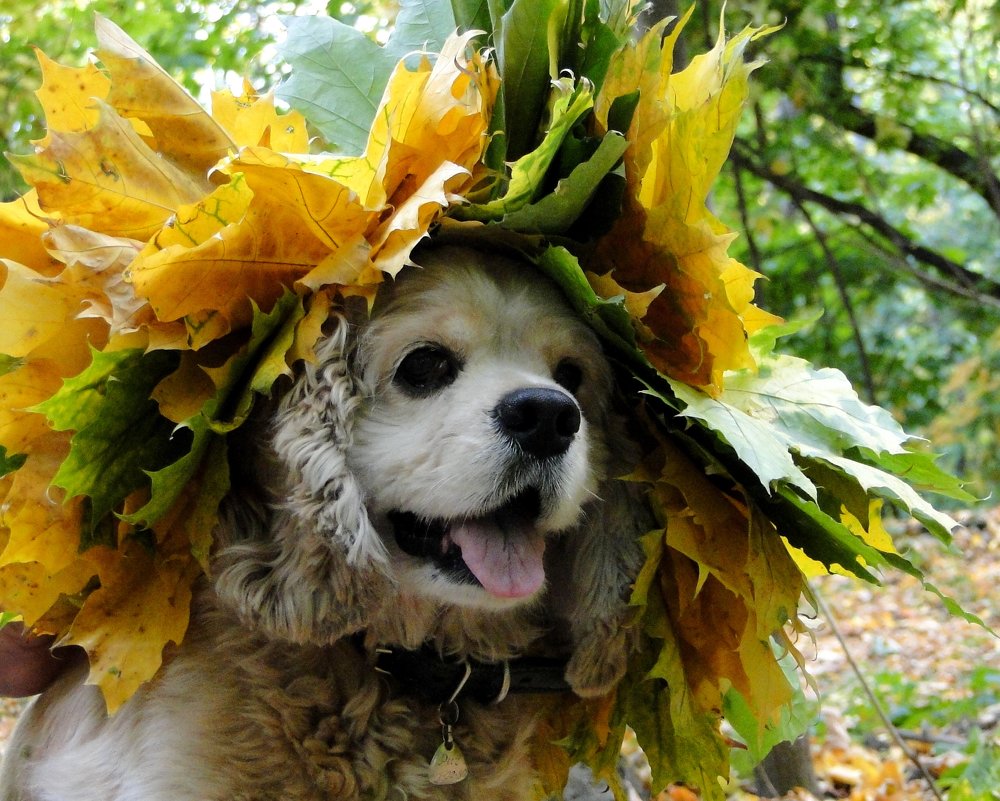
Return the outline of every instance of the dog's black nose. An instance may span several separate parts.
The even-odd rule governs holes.
[[[496,408],[496,414],[502,430],[516,442],[524,452],[539,458],[553,457],[564,453],[569,447],[581,424],[580,410],[575,400],[564,392],[556,389],[532,387],[514,390],[503,397]]]

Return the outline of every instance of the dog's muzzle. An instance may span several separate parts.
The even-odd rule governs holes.
[[[481,585],[488,593],[500,598],[527,598],[539,591],[545,579],[543,561],[545,538],[536,525],[541,509],[541,496],[537,489],[529,487],[487,513],[477,517],[425,520],[409,512],[395,511],[388,514],[398,546],[409,555],[431,560],[455,582]]]
[[[546,459],[562,455],[568,450],[581,426],[582,416],[576,400],[565,392],[556,388],[530,387],[515,390],[504,396],[495,408],[495,415],[500,432],[516,445],[523,454],[538,459]]]

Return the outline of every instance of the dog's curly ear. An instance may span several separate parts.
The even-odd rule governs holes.
[[[363,490],[347,464],[347,450],[351,442],[353,416],[362,398],[350,367],[350,325],[344,317],[332,318],[332,330],[318,349],[316,364],[307,364],[270,419],[269,446],[257,449],[258,485],[233,492],[223,505],[216,591],[249,624],[295,642],[328,643],[363,628],[393,596],[384,547],[368,519]]]
[[[646,440],[646,433],[637,427],[634,414],[621,396],[613,394],[611,406],[600,419],[602,453],[599,457],[606,477],[597,490],[598,501],[588,506],[581,524],[566,542],[570,549],[567,560],[570,574],[566,583],[565,616],[569,622],[573,650],[566,671],[566,679],[576,694],[585,697],[602,696],[611,690],[625,674],[629,656],[636,646],[635,609],[629,606],[632,588],[644,561],[641,537],[653,529],[657,522],[650,503],[648,484],[616,477],[631,474],[644,457],[639,443]]]
[[[652,528],[653,520],[645,487],[637,483],[613,479],[605,482],[598,491],[602,500],[591,509],[579,531],[573,534],[571,625],[573,648],[566,672],[566,679],[576,694],[585,697],[601,696],[610,691],[625,674],[629,655],[635,644],[634,609],[628,606],[632,586],[643,563],[643,554],[640,537]]]

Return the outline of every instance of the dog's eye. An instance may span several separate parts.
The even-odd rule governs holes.
[[[458,370],[458,364],[453,354],[442,347],[434,345],[428,345],[415,349],[405,356],[399,365],[393,379],[405,389],[422,394],[434,391],[450,384],[456,377]]]
[[[553,380],[573,395],[579,390],[583,380],[583,373],[581,368],[576,364],[570,360],[564,359],[557,366],[553,374]]]

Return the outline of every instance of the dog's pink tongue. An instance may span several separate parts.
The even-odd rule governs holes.
[[[463,560],[488,593],[503,598],[522,598],[535,594],[541,587],[545,578],[543,560],[545,545],[544,538],[536,533],[516,532],[514,536],[508,536],[499,532],[496,527],[473,520],[454,526],[450,533],[452,539],[461,549]]]

